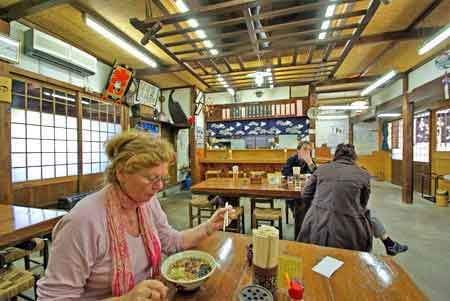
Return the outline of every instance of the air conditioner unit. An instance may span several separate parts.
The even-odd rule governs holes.
[[[83,51],[76,48],[64,42],[44,33],[34,29],[30,29],[24,33],[24,45],[25,53],[33,57],[38,58],[80,74],[84,76],[90,76],[95,74],[97,69],[97,59]]]

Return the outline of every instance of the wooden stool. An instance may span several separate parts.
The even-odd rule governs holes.
[[[34,287],[35,281],[35,277],[32,273],[28,271],[20,270],[12,266],[8,266],[0,269],[0,300],[17,300],[17,296],[29,300],[34,300],[24,295],[21,295],[21,293],[29,289]]]
[[[275,221],[278,221],[278,224],[279,236],[281,240],[283,238],[282,231],[282,212],[281,208],[255,208],[252,217],[252,227],[255,228],[258,226],[258,221],[270,222],[270,225],[273,226]]]
[[[14,247],[9,247],[0,251],[0,267],[6,264],[10,264],[17,260],[24,259],[25,267],[26,270],[30,270],[31,268],[30,262],[43,266],[45,271],[48,263],[48,245],[47,240],[39,238],[33,238],[33,239],[20,244]],[[43,252],[43,262],[39,262],[32,259],[29,257],[36,252]]]
[[[207,170],[205,173],[205,179],[214,178],[220,177],[220,176],[222,172],[222,170]]]
[[[192,199],[189,203],[189,225],[191,229],[193,226],[193,220],[197,218],[197,223],[200,224],[203,217],[204,218],[210,218],[215,211],[214,200],[209,201],[208,196],[204,195],[192,195]],[[197,212],[194,216],[193,211],[193,207],[197,208]],[[202,213],[206,213],[206,215],[202,215]]]
[[[245,234],[245,218],[244,209],[241,205],[241,207],[234,207],[234,208],[236,212],[236,217],[237,217],[235,221],[232,221],[232,225],[231,223],[230,226],[226,227],[226,231],[232,232]],[[234,227],[233,228],[233,223],[236,226]]]
[[[31,262],[38,265],[39,266],[43,266],[44,270],[46,270],[48,263],[49,254],[48,245],[48,241],[45,239],[38,238],[34,238],[31,240],[37,244],[34,248],[30,250],[26,250],[28,253],[26,257],[24,258],[25,264],[25,269],[27,270],[31,270],[31,266],[30,264]],[[36,252],[41,252],[43,257],[43,261],[41,262],[31,259],[31,255]]]
[[[251,198],[250,203],[251,201],[250,208],[250,216],[253,216],[253,211],[254,213],[255,208],[265,208],[263,207],[259,207],[256,205],[261,204],[269,204],[269,208],[274,208],[274,199],[272,198]],[[252,222],[252,228],[256,227],[255,226]]]

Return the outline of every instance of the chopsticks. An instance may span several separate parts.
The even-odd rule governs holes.
[[[229,221],[229,217],[228,210],[227,210],[224,215],[223,230],[223,232],[225,232],[227,225],[228,227]],[[228,209],[229,205],[227,201],[224,208]]]

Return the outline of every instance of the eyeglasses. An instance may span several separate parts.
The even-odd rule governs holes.
[[[154,184],[158,183],[158,182],[162,181],[164,184],[165,185],[169,184],[170,180],[170,176],[149,176],[139,175],[143,178],[149,182],[149,183]]]

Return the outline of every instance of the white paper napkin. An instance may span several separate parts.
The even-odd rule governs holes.
[[[328,278],[330,278],[332,274],[344,264],[344,262],[328,256],[326,256],[316,265],[312,268],[312,270]]]

